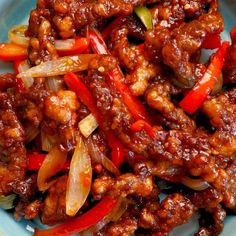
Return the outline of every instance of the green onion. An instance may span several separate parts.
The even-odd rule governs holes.
[[[14,207],[14,204],[13,204],[16,197],[16,195],[14,194],[10,194],[12,195],[4,196],[0,196],[0,208],[5,209],[5,210],[10,209]]]
[[[151,14],[148,8],[143,6],[136,6],[134,10],[136,14],[140,19],[144,25],[147,29],[152,29],[153,27]]]

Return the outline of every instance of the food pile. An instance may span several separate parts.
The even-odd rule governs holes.
[[[199,217],[199,228],[195,236],[217,236],[222,231],[226,215],[235,214],[236,208],[236,27],[231,32],[231,42],[221,40],[220,34],[224,29],[224,23],[216,0],[110,0],[38,0],[36,9],[31,11],[28,25],[18,25],[9,30],[9,42],[0,44],[0,60],[11,61],[15,72],[0,75],[0,207],[14,212],[15,219],[34,219],[39,217],[43,224],[50,225],[50,229],[35,229],[34,236],[71,235],[75,233],[113,236],[145,235],[166,236],[177,226],[187,223],[196,213]],[[212,53],[205,62],[201,56],[206,49]]]

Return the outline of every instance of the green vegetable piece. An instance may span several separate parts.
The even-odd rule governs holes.
[[[12,195],[4,196],[0,196],[0,208],[8,210],[6,209],[10,209],[14,207],[14,204],[13,204],[16,197],[16,195],[14,194],[10,194]]]
[[[153,27],[152,19],[151,14],[148,8],[143,6],[136,6],[134,10],[136,14],[140,19],[144,25],[147,29],[152,29]]]

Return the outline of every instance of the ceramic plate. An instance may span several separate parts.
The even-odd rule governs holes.
[[[18,1],[10,0],[0,0],[0,30],[1,28],[0,41],[2,42],[7,40],[7,33],[10,28],[14,25],[23,23],[27,23],[28,17],[30,10],[35,7],[35,0],[22,0]],[[22,220],[18,222],[15,221],[11,213],[4,211],[0,209],[0,236],[11,236],[15,235],[20,236],[28,236],[32,235],[32,228],[40,223]],[[236,24],[236,0],[226,0],[221,2],[221,10],[224,16],[225,22],[225,31],[222,35],[224,39],[229,39],[228,33],[231,28]],[[198,228],[197,221],[197,215],[189,223],[176,228],[171,234],[171,236],[193,236],[196,232]],[[228,216],[225,221],[225,226],[221,236],[236,236],[236,216]],[[0,72],[11,71],[12,65],[9,63],[4,63],[0,62]]]

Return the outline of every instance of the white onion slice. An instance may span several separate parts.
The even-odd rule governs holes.
[[[30,67],[27,61],[28,60],[23,60],[25,61],[21,61],[19,64],[17,70],[18,68],[19,73],[22,73],[30,69]],[[33,78],[29,76],[30,77],[26,77],[22,78],[20,77],[22,80],[26,88],[30,88],[33,84],[34,83],[34,79]]]
[[[92,170],[91,161],[86,147],[81,136],[79,136],[78,139],[77,145],[71,160],[69,175],[67,184],[66,199],[66,214],[70,216],[74,216],[84,204],[87,198],[91,188],[92,178]]]
[[[91,114],[90,114],[87,116],[79,122],[79,129],[82,134],[85,138],[88,138],[98,126],[98,124],[95,117]]]
[[[25,36],[25,33],[28,27],[28,25],[15,25],[17,26],[13,26],[8,32],[8,37],[9,41],[22,46],[26,47],[30,46],[29,45],[30,38]],[[60,40],[55,40],[55,48],[58,50],[67,50],[73,48],[75,44],[75,39],[68,39],[62,40],[64,39],[58,39]]]
[[[58,50],[67,50],[73,48],[75,44],[75,39],[68,39],[64,40],[55,40],[55,48]]]
[[[185,176],[181,178],[181,180],[182,184],[183,184],[188,187],[192,189],[197,191],[201,191],[207,189],[210,185],[206,181],[199,179],[195,179]]]
[[[105,156],[101,151],[97,145],[92,139],[90,136],[86,141],[86,144],[90,155],[92,159],[95,163],[100,163],[105,168],[116,176],[118,176],[120,175],[120,171],[119,170],[110,159]]]
[[[58,140],[58,136],[56,135],[50,135],[46,133],[42,130],[41,131],[41,138],[42,150],[48,152],[55,146],[57,145],[59,141]]]
[[[59,76],[53,76],[55,77],[50,77],[46,78],[45,84],[48,89],[54,92],[59,92],[62,88],[63,90],[63,86],[64,82],[63,79]]]
[[[25,139],[26,143],[29,143],[36,138],[39,133],[39,129],[38,127],[33,125],[32,123],[29,123],[24,127],[25,131]]]
[[[14,26],[9,30],[8,35],[9,41],[22,46],[27,47],[28,47],[30,38],[25,36],[25,31],[27,30],[28,26],[26,25],[18,25]]]
[[[97,55],[93,54],[82,54],[78,56],[68,56],[59,58],[55,60],[44,62],[37,66],[33,67],[26,71],[22,72],[16,76],[19,78],[38,77],[48,77],[52,76],[63,75],[69,72],[75,72],[82,71],[87,69],[90,62],[93,58],[97,57]]]
[[[46,156],[38,172],[37,180],[37,184],[40,191],[45,191],[50,187],[57,181],[55,180],[50,180],[50,178],[59,172],[63,167],[66,161],[67,157],[67,153],[61,150],[57,147],[55,147],[50,150],[50,151]]]

